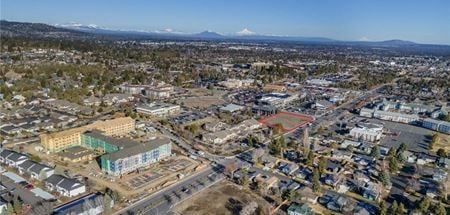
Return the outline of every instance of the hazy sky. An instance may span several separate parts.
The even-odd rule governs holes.
[[[62,24],[72,22],[76,22],[84,24],[94,24],[104,27],[121,29],[144,30],[156,30],[169,29],[190,33],[208,30],[229,34],[237,32],[247,28],[256,33],[261,34],[300,36],[317,36],[343,40],[378,40],[401,39],[424,43],[450,44],[450,0],[130,0],[126,1],[110,0],[1,0],[1,19],[16,21],[39,22],[51,24]]]

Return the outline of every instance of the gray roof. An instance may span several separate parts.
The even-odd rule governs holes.
[[[74,200],[65,204],[61,205],[58,207],[54,209],[53,214],[57,215],[60,214],[81,214],[87,211],[86,205],[90,208],[95,208],[103,205],[103,195],[99,193],[94,193],[89,195],[88,195]],[[88,202],[89,204],[84,204]]]
[[[77,181],[77,180],[64,177],[65,176],[57,175],[53,174],[53,175],[49,177],[46,181],[46,183],[52,184],[53,186],[57,186],[62,188],[66,190],[71,190],[85,185]]]
[[[43,170],[47,168],[50,169],[50,167],[43,165],[39,163],[34,162],[34,165],[30,168],[32,169],[29,169],[30,172],[38,174]]]
[[[26,160],[26,161],[19,165],[19,168],[23,168],[23,169],[27,170],[35,164],[35,162],[30,160]]]
[[[55,186],[65,178],[64,176],[54,174],[52,175],[48,178],[46,179],[46,183],[53,184],[51,185]]]
[[[27,159],[26,155],[18,153],[13,151],[7,158],[9,160],[16,162],[22,160]]]
[[[13,151],[9,150],[2,150],[0,153],[0,157],[5,158],[9,156],[10,154],[15,153]]]
[[[108,160],[113,161],[120,159],[125,158],[142,153],[144,153],[155,149],[163,145],[171,143],[170,139],[166,138],[158,138],[160,139],[155,139],[143,144],[139,143],[135,146],[123,149],[116,152],[111,153],[101,156]]]
[[[138,144],[140,144],[139,143],[130,139],[124,138],[115,138],[104,135],[103,135],[101,131],[97,130],[91,130],[93,131],[88,131],[83,134],[84,135],[92,137],[98,139],[102,140],[108,143],[116,146],[120,148],[126,148],[134,146]]]

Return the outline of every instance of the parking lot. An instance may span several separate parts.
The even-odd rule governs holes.
[[[382,138],[381,144],[388,147],[398,147],[402,143],[407,144],[409,150],[420,152],[428,152],[428,145],[431,139],[432,131],[427,129],[411,125],[375,119],[368,119],[368,121],[378,124],[384,124],[384,129],[390,132],[397,132],[400,134],[397,136],[386,136]]]

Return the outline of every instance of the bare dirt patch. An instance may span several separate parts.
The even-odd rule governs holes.
[[[200,97],[194,97],[182,99],[178,101],[178,103],[190,108],[203,108],[208,107],[212,105],[219,105],[224,103],[225,101],[219,96],[202,96]]]
[[[226,215],[239,214],[239,212],[244,206],[253,201],[257,203],[259,207],[264,208],[266,212],[271,207],[270,204],[260,197],[250,191],[242,188],[228,181],[224,181],[211,187],[206,189],[189,199],[181,203],[174,208],[173,211],[185,215],[198,215],[207,214]]]

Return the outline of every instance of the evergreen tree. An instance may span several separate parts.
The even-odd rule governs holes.
[[[382,199],[379,205],[379,215],[387,215],[387,211],[388,209],[385,201],[383,200]]]
[[[381,171],[379,174],[380,180],[383,184],[383,185],[387,186],[386,185],[390,184],[390,177],[389,173],[385,171]]]
[[[402,215],[406,213],[407,211],[405,208],[404,204],[402,203],[400,203],[398,209],[396,213],[398,215]]]
[[[327,162],[325,157],[321,156],[323,157],[320,157],[318,165],[318,170],[320,175],[321,175],[325,172],[326,166],[326,162]]]
[[[282,198],[285,202],[285,200],[291,201],[294,196],[295,192],[295,190],[291,189],[287,189],[285,190],[284,190],[282,194]]]
[[[402,152],[406,151],[407,147],[405,143],[402,142],[397,150],[397,152],[395,153],[399,154],[404,153]]]
[[[389,160],[389,165],[390,171],[391,173],[395,173],[397,172],[399,168],[397,160],[395,157],[391,157]]]
[[[394,147],[391,147],[388,152],[388,155],[386,156],[390,157],[394,157],[396,153],[396,149],[395,151]]]
[[[307,160],[306,164],[309,166],[312,166],[314,162],[314,153],[313,151],[309,151],[308,155],[307,156]]]
[[[436,153],[438,153],[436,154],[440,157],[444,157],[444,158],[448,156],[447,153],[447,151],[443,148],[439,148]]]
[[[433,207],[432,211],[434,215],[446,215],[447,213],[447,212],[444,206],[441,202],[439,202]]]
[[[16,197],[17,198],[14,198],[13,202],[13,206],[15,213],[20,214],[22,213],[22,204],[20,200]]]
[[[374,158],[378,159],[380,155],[380,148],[377,146],[373,146],[375,147],[372,147],[370,154],[370,156],[374,157]]]
[[[422,212],[427,212],[429,210],[431,202],[431,200],[428,196],[424,196],[420,201],[418,205],[417,206],[418,208],[417,209]]]
[[[396,213],[397,215],[398,208],[398,204],[396,200],[394,200],[394,201],[391,205],[389,209],[389,214],[395,215]]]
[[[314,167],[313,171],[312,184],[313,184],[312,188],[314,192],[320,192],[321,188],[320,183],[320,177],[319,172],[316,167],[315,169]]]

